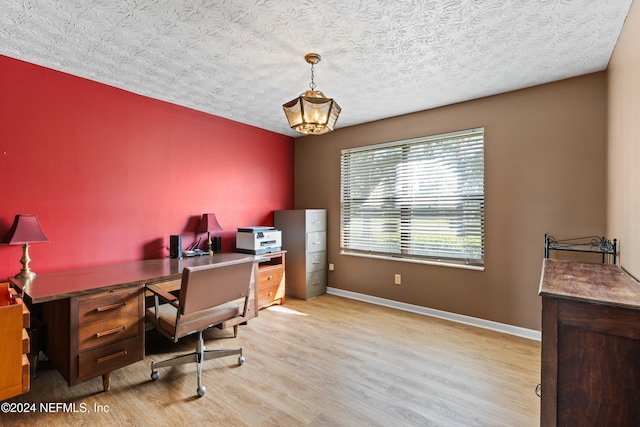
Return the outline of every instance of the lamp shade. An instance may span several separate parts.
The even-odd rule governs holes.
[[[298,97],[283,105],[284,110],[288,121],[292,129],[304,134],[322,134],[334,130],[341,109],[336,101],[330,98],[326,98],[321,91],[310,90],[305,92]]]
[[[3,242],[11,245],[17,245],[41,242],[49,242],[49,241],[40,226],[37,216],[30,214],[20,214],[15,217],[13,224],[5,237],[4,237]]]
[[[218,222],[215,213],[204,213],[198,227],[197,232],[206,232],[219,231],[223,229]]]

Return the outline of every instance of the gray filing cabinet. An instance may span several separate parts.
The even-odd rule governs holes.
[[[305,209],[301,210],[282,210],[274,212],[274,227],[282,232],[282,248],[287,251],[287,259],[285,268],[286,276],[286,294],[301,299],[308,299],[326,292],[327,274],[326,229],[326,210],[316,209]]]

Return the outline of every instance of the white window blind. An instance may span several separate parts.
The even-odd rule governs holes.
[[[469,130],[403,141],[342,150],[341,159],[341,252],[346,253],[478,266],[484,266],[484,128]]]

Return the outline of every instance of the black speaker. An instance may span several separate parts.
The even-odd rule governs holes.
[[[182,258],[182,236],[178,235],[171,235],[170,238],[170,258]]]
[[[213,252],[221,252],[221,236],[213,236],[212,239],[212,248]]]

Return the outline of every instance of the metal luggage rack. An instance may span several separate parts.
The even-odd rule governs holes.
[[[602,253],[602,263],[606,263],[606,256],[611,255],[611,264],[616,264],[617,252],[617,239],[610,240],[603,237],[595,236],[591,236],[569,239],[557,240],[552,236],[545,234],[544,251],[544,257],[548,259],[550,250],[571,251],[577,252]]]

